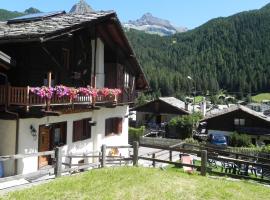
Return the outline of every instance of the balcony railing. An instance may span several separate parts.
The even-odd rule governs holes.
[[[45,98],[43,98],[35,94],[30,91],[30,87],[14,87],[10,86],[0,85],[0,105],[13,106],[25,106],[27,110],[29,107],[40,106],[44,106],[49,107],[47,106],[68,105],[90,105],[108,103],[118,103],[122,101],[122,97],[123,96],[119,95],[116,97],[111,95],[105,96],[99,96],[99,95],[95,97],[78,94],[76,98],[72,99],[68,96],[58,97],[58,96],[54,94],[49,100]]]

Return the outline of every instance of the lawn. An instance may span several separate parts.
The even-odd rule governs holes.
[[[47,199],[106,199],[117,199],[125,200],[132,199],[137,200],[142,199],[165,200],[176,199],[178,200],[183,199],[187,200],[194,199],[211,199],[215,200],[222,199],[252,200],[256,199],[265,200],[270,200],[270,188],[257,184],[244,181],[231,181],[223,179],[215,179],[207,177],[203,177],[198,175],[189,175],[173,168],[163,170],[159,169],[143,168],[123,167],[121,168],[110,168],[90,171],[82,174],[69,177],[60,178],[52,182],[21,191],[14,192],[3,198],[6,199],[18,199],[23,200],[40,199],[44,200]]]
[[[252,96],[252,101],[254,102],[258,102],[259,103],[263,101],[264,100],[270,101],[270,93],[262,93],[255,96]]]

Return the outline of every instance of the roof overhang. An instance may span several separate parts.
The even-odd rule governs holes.
[[[14,66],[16,64],[15,60],[14,60],[8,55],[1,51],[0,52],[0,67],[6,70],[9,70],[10,68],[10,66]]]

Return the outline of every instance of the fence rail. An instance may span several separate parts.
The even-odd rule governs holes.
[[[267,175],[270,171],[270,160],[258,158],[254,160],[254,156],[249,156],[245,155],[241,158],[242,154],[228,152],[236,157],[230,157],[226,156],[227,151],[219,150],[216,149],[215,151],[211,148],[207,149],[194,145],[188,145],[180,143],[169,146],[160,146],[151,144],[149,145],[145,144],[139,145],[139,142],[134,142],[133,145],[121,146],[110,146],[102,145],[101,151],[83,153],[81,154],[62,154],[62,150],[60,147],[55,149],[54,151],[41,152],[28,154],[23,154],[4,156],[0,156],[0,161],[5,162],[10,160],[14,160],[37,156],[45,156],[49,155],[54,157],[54,164],[50,169],[42,170],[29,174],[17,175],[10,177],[0,178],[0,183],[3,182],[24,178],[28,178],[34,176],[50,174],[54,174],[56,178],[61,176],[65,172],[83,171],[92,168],[98,168],[115,165],[130,164],[134,166],[138,166],[140,160],[152,161],[154,168],[157,163],[162,163],[174,165],[177,167],[190,167],[199,171],[202,176],[205,176],[207,172],[218,175],[223,175],[240,178],[250,179],[270,183],[270,173],[268,177]],[[226,173],[215,171],[214,167],[210,165],[210,161],[213,162],[213,161],[228,164],[233,164],[233,169],[235,172],[237,166],[245,165],[246,170],[249,166],[261,168],[264,172],[260,178],[249,176],[246,174]],[[200,162],[193,164],[178,162],[181,160],[173,161],[172,158],[172,152],[181,154],[185,154],[194,155],[200,158]],[[107,149],[113,149],[111,148],[127,149],[132,148],[134,153],[130,156],[126,157],[119,155],[107,155]],[[148,155],[139,155],[139,147],[147,147],[157,150]],[[80,163],[73,163],[72,159],[77,159],[81,158],[84,160],[91,158],[93,159],[91,163],[87,163],[88,161]],[[166,150],[169,154],[169,159],[162,159],[157,157],[158,152],[163,154]],[[65,162],[62,161],[64,157],[69,158],[69,162],[65,161]]]

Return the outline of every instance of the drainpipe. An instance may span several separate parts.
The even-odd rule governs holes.
[[[18,148],[19,132],[19,114],[8,110],[8,98],[9,100],[8,95],[9,95],[8,92],[8,78],[6,74],[2,73],[0,73],[0,75],[4,77],[5,78],[6,92],[6,100],[5,105],[4,112],[12,115],[16,117],[16,130],[15,147],[15,154],[18,154]],[[17,174],[17,159],[15,159],[15,166],[14,173]]]

